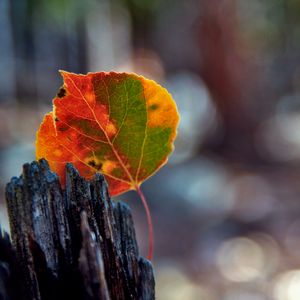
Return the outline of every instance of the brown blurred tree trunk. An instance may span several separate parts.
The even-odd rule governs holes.
[[[200,36],[200,46],[202,58],[202,66],[200,74],[210,91],[223,122],[222,126],[224,130],[221,143],[217,146],[217,150],[228,156],[238,159],[257,160],[257,155],[254,142],[255,131],[259,120],[265,112],[264,108],[259,102],[263,100],[261,96],[261,83],[263,79],[254,63],[244,58],[241,50],[243,46],[239,34],[239,27],[236,16],[236,5],[235,1],[228,1],[210,0],[208,1],[203,1],[203,15],[200,19],[199,30]]]

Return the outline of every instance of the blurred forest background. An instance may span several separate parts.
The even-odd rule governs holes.
[[[5,185],[13,175],[20,175],[22,163],[34,160],[35,133],[44,113],[51,111],[51,100],[62,83],[58,69],[81,73],[106,70],[133,71],[154,79],[169,89],[177,103],[181,116],[180,128],[175,150],[168,164],[143,185],[153,214],[155,230],[155,265],[158,300],[300,300],[300,0],[294,0],[79,0],[0,0],[0,222],[8,230],[4,196]],[[147,224],[142,204],[133,192],[119,197],[132,207],[142,254],[147,252]]]

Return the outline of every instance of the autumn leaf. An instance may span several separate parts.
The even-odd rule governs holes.
[[[153,81],[134,74],[107,72],[91,73],[80,75],[61,71],[64,80],[64,84],[53,101],[53,111],[46,115],[37,133],[36,148],[37,159],[46,158],[50,165],[51,169],[58,173],[63,183],[65,179],[65,163],[72,162],[83,176],[89,179],[98,171],[105,175],[111,195],[116,195],[137,187],[160,167],[166,163],[168,155],[172,152],[178,121],[178,115],[175,103],[168,91]]]
[[[135,74],[108,72],[89,73],[82,75],[61,71],[64,82],[53,101],[53,111],[46,115],[37,133],[36,148],[37,159],[46,158],[52,168],[60,177],[63,185],[65,181],[65,166],[66,162],[72,162],[79,171],[81,175],[88,179],[92,178],[96,172],[100,172],[106,177],[111,195],[117,195],[134,188],[143,197],[140,188],[141,183],[166,163],[168,156],[172,150],[179,118],[175,102],[167,91],[155,82]]]

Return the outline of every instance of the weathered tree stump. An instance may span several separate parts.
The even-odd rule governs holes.
[[[0,232],[0,300],[27,299],[25,300],[64,299],[80,300],[85,299],[117,300],[128,299],[154,299],[154,277],[151,263],[139,255],[131,213],[129,207],[121,202],[113,203],[110,198],[104,177],[97,173],[92,181],[87,181],[80,176],[72,164],[66,164],[66,187],[64,191],[61,187],[57,175],[50,171],[48,164],[45,160],[29,164],[24,164],[23,173],[20,177],[14,177],[6,188],[6,195],[11,231],[11,243],[7,234]]]

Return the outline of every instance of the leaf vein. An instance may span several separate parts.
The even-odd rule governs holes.
[[[92,140],[96,142],[105,143],[103,144],[107,144],[109,143],[102,140],[94,138],[93,137],[82,132],[75,127],[72,126],[66,122],[60,120],[60,122],[61,122],[66,125],[70,128],[74,130],[81,135]]]
[[[148,111],[146,106],[146,116],[147,114],[146,121],[147,119],[145,127],[143,143],[142,144],[141,153],[139,161],[138,168],[136,174],[135,181],[138,182],[138,179],[140,171],[143,158],[144,154],[144,150],[146,142],[147,136],[148,120]],[[147,105],[147,102],[144,91],[144,87],[143,89],[143,94],[145,101],[145,105]]]

